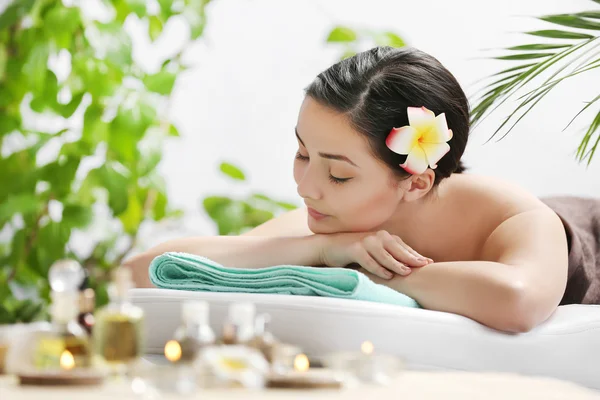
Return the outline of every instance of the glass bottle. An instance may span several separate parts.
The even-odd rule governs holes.
[[[95,322],[94,314],[95,304],[95,293],[93,289],[89,288],[85,288],[85,289],[79,292],[79,314],[77,319],[79,323],[86,331],[90,336],[92,333]]]
[[[209,304],[204,301],[189,301],[182,304],[182,325],[178,327],[174,334],[174,338],[179,344],[181,348],[181,356],[180,361],[184,363],[191,363],[195,361],[202,349],[215,343],[215,334],[209,324]]]
[[[267,314],[261,314],[256,317],[254,337],[252,341],[251,345],[257,349],[261,352],[270,364],[273,360],[273,350],[274,346],[276,346],[278,342],[271,332],[267,330],[267,326],[270,321],[270,316]]]
[[[144,342],[143,337],[143,310],[130,302],[128,296],[128,290],[133,287],[131,269],[124,267],[119,267],[114,271],[112,284],[109,290],[110,303],[96,312],[93,336],[94,350],[103,362],[107,364],[115,375],[126,375],[131,365],[139,359],[143,353]]]
[[[255,318],[255,306],[251,303],[235,303],[229,306],[228,316],[223,328],[221,342],[226,345],[250,344],[253,339],[255,334],[254,330]]]
[[[51,324],[49,328],[35,332],[30,339],[27,350],[32,357],[22,357],[31,362],[29,370],[44,371],[53,370],[66,371],[76,368],[86,368],[91,366],[92,353],[89,335],[77,322],[77,317],[79,312],[78,301],[78,287],[83,279],[83,269],[78,262],[69,259],[56,261],[49,270],[49,281],[51,288]]]

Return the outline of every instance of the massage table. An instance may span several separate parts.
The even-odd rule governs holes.
[[[259,313],[268,313],[271,317],[269,329],[279,340],[298,345],[311,357],[318,358],[332,352],[341,351],[359,351],[361,343],[368,340],[374,344],[376,352],[398,355],[410,370],[426,370],[504,372],[555,378],[572,382],[600,391],[600,305],[569,305],[559,307],[549,319],[530,332],[514,334],[496,331],[465,317],[449,313],[363,301],[320,297],[263,294],[194,292],[151,288],[130,290],[132,302],[144,310],[147,355],[159,355],[181,321],[181,304],[188,300],[204,300],[210,303],[210,322],[217,335],[227,315],[229,305],[235,302],[253,302]]]

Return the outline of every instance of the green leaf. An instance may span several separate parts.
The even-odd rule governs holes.
[[[106,165],[97,169],[99,176],[99,180],[103,186],[107,189],[109,196],[109,206],[116,217],[128,209],[128,178],[110,166]]]
[[[92,222],[93,218],[93,212],[91,207],[77,204],[65,204],[63,209],[62,222],[72,228],[85,228]]]
[[[0,204],[0,222],[10,220],[15,214],[26,214],[39,213],[43,205],[42,200],[33,194],[23,193],[25,194],[17,194],[9,195],[8,199]]]
[[[495,59],[504,60],[522,60],[535,59],[553,56],[555,54],[553,53],[524,53],[522,54],[509,55],[505,56],[495,57]]]
[[[82,100],[85,94],[86,93],[82,92],[72,97],[71,101],[67,104],[65,105],[61,105],[60,110],[60,115],[65,118],[70,118],[77,109],[81,103]]]
[[[129,198],[128,205],[125,211],[118,216],[121,221],[124,229],[127,234],[134,235],[137,231],[140,224],[144,219],[142,203],[141,199],[137,196],[135,190],[131,190],[129,194]]]
[[[18,119],[12,116],[8,115],[2,115],[2,117],[0,117],[0,137],[6,134],[10,133],[19,128],[20,124],[20,119]]]
[[[396,34],[392,32],[386,32],[385,35],[387,36],[389,45],[393,47],[404,47],[406,44],[404,40],[399,36]]]
[[[203,14],[190,9],[186,9],[183,14],[183,15],[189,26],[190,30],[191,39],[194,40],[201,36],[205,30],[206,20]]]
[[[92,43],[101,53],[105,53],[105,59],[108,64],[116,68],[128,70],[133,61],[132,56],[132,43],[131,39],[120,23],[114,22],[109,23],[96,23],[100,37]]]
[[[77,29],[81,27],[81,15],[78,7],[66,7],[59,2],[47,13],[44,19],[43,26],[46,37],[51,38],[57,44],[58,48],[70,49],[74,33]]]
[[[156,110],[142,99],[138,99],[138,102],[126,108],[122,107],[118,110],[117,115],[110,125],[110,134],[108,140],[108,145],[110,152],[107,157],[129,164],[131,163],[135,164],[139,157],[138,141],[143,138],[146,131],[156,120]]]
[[[220,171],[226,175],[234,179],[244,181],[246,178],[243,172],[237,167],[229,163],[225,162],[224,162],[220,164]]]
[[[591,39],[595,37],[593,35],[577,32],[566,31],[562,30],[540,30],[536,31],[524,32],[527,34],[541,37],[563,39],[576,39],[574,40],[583,39]]]
[[[162,158],[162,152],[159,148],[159,150],[155,150],[151,151],[147,154],[140,158],[138,169],[138,176],[143,177],[149,174],[155,170],[157,166],[160,162]]]
[[[42,42],[38,42],[32,49],[26,62],[23,67],[23,73],[27,80],[33,92],[39,94],[43,93],[46,75],[47,63],[49,56],[49,48],[47,43]]]
[[[152,42],[153,42],[159,37],[162,32],[163,28],[163,24],[161,20],[158,16],[154,15],[149,17],[149,23],[148,30],[149,36]]]
[[[587,11],[585,12],[580,12],[574,15],[580,16],[579,17],[596,19],[600,19],[600,11]]]
[[[348,49],[344,51],[344,52],[340,58],[342,60],[349,58],[350,58],[356,55],[358,53],[354,50],[352,49]]]
[[[165,218],[167,214],[167,207],[168,201],[166,193],[162,191],[158,191],[156,195],[156,199],[154,205],[152,209],[153,218],[155,221],[159,221]]]
[[[175,125],[171,123],[169,126],[169,133],[168,131],[169,136],[174,137],[180,137],[179,131],[178,130]]]
[[[570,45],[568,44],[529,44],[527,45],[523,45],[511,47],[508,48],[508,50],[519,51],[529,51],[546,50],[570,47]]]
[[[35,0],[16,0],[0,14],[0,30],[4,30],[9,26],[14,24],[32,8],[34,4]]]
[[[108,129],[108,124],[102,121],[103,109],[98,103],[93,103],[89,105],[84,114],[84,122],[82,134],[82,139],[88,143],[93,149],[99,143],[107,140],[109,132]]]
[[[127,5],[128,5],[130,10],[136,14],[139,18],[144,18],[147,12],[146,5],[146,0],[126,0]]]
[[[0,43],[0,81],[1,83],[4,79],[6,75],[6,67],[8,56],[7,50],[5,45],[2,43]]]
[[[71,235],[71,229],[68,225],[61,222],[51,222],[39,229],[36,249],[39,265],[39,273],[43,276],[47,276],[50,266],[57,260],[65,257],[66,253],[66,246]]]
[[[337,26],[330,32],[327,38],[326,42],[352,42],[357,39],[357,35],[354,30],[344,26]]]
[[[551,15],[545,16],[538,18],[544,21],[560,25],[570,27],[583,29],[600,30],[600,23],[592,21],[579,17],[575,15],[567,14],[560,14],[556,15]]]
[[[161,71],[157,73],[152,75],[146,75],[143,80],[144,83],[148,90],[164,95],[169,95],[172,91],[177,75],[173,73],[165,71]]]
[[[286,202],[277,202],[277,206],[278,205],[284,209],[289,211],[294,210],[298,208],[298,206],[294,204]]]
[[[57,160],[43,166],[40,170],[40,179],[49,182],[53,193],[57,198],[61,198],[67,195],[71,191],[71,187],[81,160],[79,156],[72,156],[59,157]]]

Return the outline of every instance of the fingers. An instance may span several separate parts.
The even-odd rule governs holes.
[[[387,238],[383,238],[381,234],[377,236],[370,236],[364,239],[364,246],[369,253],[371,257],[375,259],[381,266],[391,271],[401,275],[408,275],[410,272],[410,268],[400,259],[391,254],[386,246],[386,242],[389,240],[395,243],[391,237]]]
[[[388,280],[393,277],[393,273],[387,269],[380,265],[380,263],[374,259],[364,247],[360,246],[355,256],[359,264],[366,270],[372,273],[381,278]]]
[[[429,258],[423,256],[418,253],[404,242],[401,238],[395,235],[391,235],[393,241],[400,246],[413,257],[410,259],[413,260],[414,264],[410,262],[406,262],[410,265],[414,267],[418,267],[423,266],[429,263],[433,263],[433,260]],[[390,248],[397,249],[397,247],[390,243]],[[395,250],[390,250],[393,251]]]

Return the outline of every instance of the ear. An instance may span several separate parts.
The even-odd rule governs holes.
[[[423,197],[432,189],[435,179],[435,172],[429,168],[421,174],[417,175],[413,175],[407,179],[403,181],[400,186],[403,191],[402,199],[405,201],[414,201],[419,199]]]

